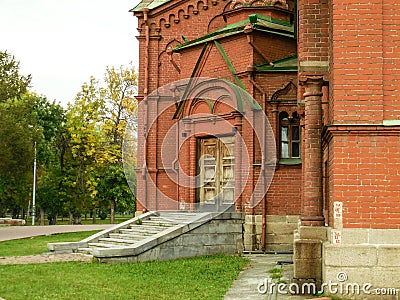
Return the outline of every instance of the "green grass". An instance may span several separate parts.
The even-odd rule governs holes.
[[[79,241],[96,233],[100,231],[96,231],[76,232],[72,233],[68,233],[34,237],[22,239],[6,241],[0,242],[0,257],[13,256],[19,256],[39,254],[50,252],[47,248],[47,243],[56,242],[70,242]]]
[[[120,215],[116,215],[115,218],[114,223],[117,224],[121,223],[130,219],[134,218],[134,216],[130,215],[123,215],[125,216]],[[81,222],[84,225],[93,225],[93,219],[89,218],[89,217],[85,219],[86,218],[82,217]],[[99,218],[96,219],[96,224],[110,224],[110,219],[109,215],[106,219],[102,220]],[[59,218],[57,221],[57,225],[67,225],[69,221],[68,218],[64,218],[64,219]]]
[[[0,265],[0,297],[16,300],[21,299],[100,299],[108,300],[154,299],[221,299],[229,288],[241,269],[248,265],[248,260],[242,257],[218,255],[214,256],[175,260],[174,261],[114,264],[86,263],[73,262],[23,265]]]
[[[114,223],[117,224],[121,223],[130,219],[134,218],[134,216],[132,215],[116,215],[115,218]],[[55,225],[68,225],[70,220],[66,217],[62,218],[60,216],[57,220],[57,224]],[[93,219],[88,216],[85,220],[84,216],[83,215],[81,221],[82,225],[93,225]],[[102,220],[99,218],[96,219],[96,223],[94,224],[110,224],[110,218],[109,215],[106,219]],[[32,222],[30,217],[26,221],[26,226],[31,226]],[[40,225],[40,219],[36,219],[36,221],[35,225]],[[50,225],[46,217],[44,225]]]

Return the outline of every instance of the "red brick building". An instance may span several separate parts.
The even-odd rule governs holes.
[[[400,68],[400,4],[393,0],[263,0],[259,1],[197,0],[143,0],[133,11],[138,18],[139,42],[139,98],[141,108],[139,118],[138,201],[148,209],[185,209],[200,208],[234,209],[244,213],[244,250],[280,251],[294,249],[296,279],[334,280],[338,271],[346,272],[352,281],[360,280],[384,287],[396,286],[400,281]],[[388,282],[382,274],[389,274],[397,280]],[[201,77],[222,79],[212,81],[193,79]]]

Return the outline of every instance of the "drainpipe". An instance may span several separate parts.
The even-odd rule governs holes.
[[[267,196],[266,193],[262,202],[262,251],[265,251],[266,247],[266,214],[267,200]],[[251,84],[261,92],[262,96],[262,105],[263,113],[267,112],[266,111],[266,94],[262,87],[253,80],[250,72],[249,73],[248,77]],[[263,187],[265,184],[265,156],[266,152],[265,145],[265,141],[264,139],[263,145],[262,145],[264,153],[262,156],[261,168],[260,173],[262,177],[263,183]],[[265,139],[265,130],[266,125],[265,123],[265,119],[263,116],[262,121],[262,133],[264,138]],[[249,68],[248,66],[248,71],[252,71],[253,71],[253,67],[251,65]]]
[[[171,47],[167,47],[169,48],[166,51],[166,52],[169,58],[170,63],[171,63],[178,72],[180,75],[181,71],[179,67],[175,61],[173,59],[173,52]]]
[[[148,98],[147,100],[149,85],[149,50],[150,30],[148,22],[148,17],[149,9],[144,7],[142,11],[144,19],[145,27],[145,52],[144,75],[144,92],[143,90],[145,104],[144,117],[144,150],[143,157],[142,176],[144,189],[143,187],[143,194],[144,202],[148,207],[147,194],[146,170],[147,160],[147,145],[146,138],[147,140],[148,122]],[[144,213],[147,209],[146,207],[143,209]]]
[[[180,198],[180,169],[179,158],[179,154],[181,139],[181,130],[180,121],[178,120],[176,124],[176,131],[175,135],[176,147],[176,158],[173,160],[172,165],[172,169],[174,173],[175,173],[177,177],[176,180],[176,184],[177,206],[177,210],[181,210],[180,203],[181,199]],[[171,90],[173,94],[173,99],[175,103],[178,103],[177,100],[176,86],[174,84],[171,86]]]
[[[252,33],[253,29],[250,25],[247,25],[244,29],[244,31],[243,31],[246,35],[247,40],[248,42],[251,46],[263,59],[266,62],[272,67],[274,67],[274,65],[270,59],[264,55],[262,51],[254,44],[253,39]]]
[[[149,9],[147,8],[143,8],[142,12],[143,12],[145,27],[145,64],[144,77],[145,75],[144,82],[144,97],[147,97],[148,93],[149,79],[149,41],[150,39],[149,34],[149,30],[148,17]]]

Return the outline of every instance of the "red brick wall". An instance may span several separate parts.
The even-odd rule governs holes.
[[[345,132],[334,137],[333,148],[333,159],[331,165],[331,185],[335,186],[331,193],[331,200],[343,202],[343,226],[349,228],[389,228],[400,229],[400,209],[399,205],[400,193],[400,135],[398,131],[384,130],[378,130],[374,132],[365,132],[361,131]],[[333,220],[331,214],[330,219],[331,226]]]
[[[398,48],[400,21],[398,14],[399,5],[398,1],[332,0],[331,15],[331,60],[329,116],[330,123],[343,125],[338,127],[333,126],[329,129],[332,133],[332,139],[325,152],[328,163],[328,193],[329,207],[332,210],[334,201],[343,201],[343,226],[359,228],[400,228],[400,211],[398,204],[400,193],[400,173],[400,132],[399,127],[381,126],[383,120],[399,120],[399,112],[400,108],[398,83],[400,76],[398,65],[400,54]],[[333,226],[333,216],[330,210],[329,224]],[[359,126],[345,126],[350,124]]]
[[[182,41],[182,35],[191,40],[207,33],[210,20],[223,11],[227,2],[216,2],[205,9],[204,5],[189,7],[187,3],[175,6],[156,9],[149,14],[150,35],[149,56],[149,94],[161,86],[179,79],[185,79],[190,77],[201,52],[202,45],[183,50],[177,54],[173,54],[173,58],[179,67],[181,72],[175,69],[169,60],[167,52],[168,47],[174,47]],[[147,165],[149,174],[146,180],[138,174],[138,196],[143,202],[161,200],[166,196],[176,200],[195,201],[195,189],[179,188],[172,180],[176,180],[177,174],[167,166],[161,164],[161,149],[166,134],[177,120],[171,119],[175,111],[175,106],[171,106],[152,124],[146,139],[146,150],[141,149],[138,154],[138,167],[143,166],[143,157],[146,151]],[[269,214],[299,214],[300,209],[299,200],[300,177],[301,171],[300,166],[281,166],[277,172],[272,185],[272,189],[268,197]],[[250,64],[263,62],[257,54],[254,62],[254,51],[243,34],[222,39],[219,41],[230,59],[238,73],[245,72]],[[260,34],[256,33],[254,43],[264,51],[265,55],[272,60],[286,57],[296,53],[296,44],[294,40],[284,37],[276,37],[270,34]],[[210,44],[198,71],[197,76],[215,77],[227,79],[234,83],[234,77],[216,47]],[[256,141],[249,126],[245,121],[241,130],[249,150],[250,162],[249,170],[252,175],[249,180],[242,183],[245,187],[242,198],[244,204],[251,199],[254,185],[258,178],[257,167],[253,167],[253,163],[261,163],[254,150]],[[255,76],[254,80],[264,88],[266,100],[270,98],[275,91],[282,88],[291,80],[295,82],[296,74],[282,72],[260,76]],[[181,171],[191,176],[195,176],[196,150],[196,140],[193,136],[180,148]],[[143,124],[146,114],[151,119],[162,111],[166,102],[156,97],[148,101],[147,113],[139,113],[139,144],[143,145],[145,140],[143,136],[144,130]],[[140,34],[139,95],[143,94],[144,86],[145,50],[145,28],[141,16],[139,20]],[[265,105],[262,95],[251,83],[247,74],[243,73],[240,78],[249,92],[260,104]],[[166,207],[177,209],[177,202],[171,203],[166,202]],[[291,110],[296,108],[294,103],[291,108],[284,104],[279,109]],[[232,108],[226,108],[226,110],[218,113],[231,112]],[[260,213],[260,206],[255,211]],[[267,114],[272,113],[268,107]]]
[[[398,119],[400,108],[399,98],[400,94],[399,86],[400,74],[398,66],[400,61],[400,53],[398,49],[400,30],[400,19],[398,15],[400,4],[395,1],[373,1],[359,0],[355,1],[333,0],[333,13],[332,17],[333,29],[333,61],[332,71],[334,106],[334,123],[354,123],[363,124],[368,123],[381,124],[383,119]]]
[[[332,18],[333,22],[333,59],[334,63],[332,71],[334,106],[333,111],[334,115],[333,122],[343,124],[353,123],[364,124],[369,123],[378,124],[382,123],[383,117],[383,53],[382,0],[373,2],[362,0],[353,1],[333,0],[333,13]]]
[[[400,8],[400,2],[395,0],[385,1],[383,3],[383,62],[384,66],[383,71],[383,81],[384,85],[383,89],[384,101],[384,119],[388,120],[393,119],[399,119],[400,109],[400,88],[399,90],[400,82],[400,52],[399,48],[400,42],[400,18],[399,14]]]
[[[299,13],[298,20],[298,51],[299,61],[328,61],[329,53],[329,29],[328,0],[298,0],[298,7]]]
[[[274,178],[267,194],[267,214],[276,215],[299,215],[301,206],[300,200],[301,182],[301,165],[297,166],[286,166],[282,165],[275,171]]]
[[[271,34],[267,34],[255,33],[254,36],[254,44],[261,50],[262,50],[264,55],[272,61],[283,58],[295,55],[297,53],[296,44],[295,40],[291,38],[279,36]],[[264,62],[260,55],[256,54],[254,60],[254,64],[259,64]]]

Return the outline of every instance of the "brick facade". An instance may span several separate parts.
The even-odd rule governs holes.
[[[164,103],[172,103],[182,95],[184,87],[176,95],[171,92],[163,98],[149,98],[139,119],[139,144],[145,144],[138,157],[138,200],[145,205],[149,199],[161,199],[166,195],[177,203],[169,202],[168,208],[187,208],[199,201],[196,189],[178,185],[179,177],[189,182],[198,174],[198,139],[208,137],[200,134],[190,135],[201,126],[195,120],[198,113],[220,116],[228,125],[219,128],[221,134],[233,134],[229,126],[235,127],[248,149],[249,161],[246,169],[235,170],[236,186],[243,188],[235,204],[236,209],[251,215],[301,215],[302,226],[323,226],[339,230],[343,228],[400,229],[400,129],[399,48],[400,32],[399,3],[394,0],[297,0],[270,0],[254,2],[213,0],[209,1],[171,1],[142,10],[150,3],[143,3],[133,12],[138,18],[140,36],[139,96],[140,100],[166,84],[193,76],[220,78],[236,84],[240,82],[266,115],[275,137],[276,151],[274,177],[264,199],[255,207],[249,208],[260,175],[267,167],[253,130],[240,114],[234,102],[225,106],[213,101],[211,105],[206,101],[188,99],[177,116],[179,101],[161,114]],[[295,159],[285,164],[281,158],[281,136],[280,117],[283,112],[300,115],[301,133],[301,161]],[[168,131],[182,119],[186,120],[186,128],[175,129],[179,141],[183,131],[190,136],[179,148],[179,170],[165,169],[161,162],[161,147]],[[335,220],[334,207],[339,202],[344,207],[339,221]],[[151,128],[146,128],[146,118],[152,115],[160,115]],[[207,127],[219,127],[223,122],[210,120]],[[238,179],[247,171],[250,175],[249,180],[242,182]],[[288,63],[292,57],[295,61],[295,69]],[[244,161],[240,156],[235,163]]]
[[[187,40],[192,41],[230,24],[246,20],[250,14],[258,14],[263,13],[272,20],[280,18],[277,23],[286,22],[290,28],[290,20],[293,20],[293,2],[277,3],[273,6],[248,7],[238,4],[235,10],[231,10],[231,4],[224,1],[213,1],[208,5],[202,2],[194,3],[185,2],[177,6],[171,3],[163,5],[148,11],[137,11],[140,47],[139,86],[139,101],[159,88],[174,81],[189,78],[193,75],[200,77],[219,78],[233,82],[239,78],[248,92],[260,105],[268,117],[275,135],[279,137],[279,112],[286,111],[292,113],[297,110],[296,91],[285,98],[284,96],[272,103],[271,96],[291,82],[297,91],[297,73],[292,71],[270,72],[258,72],[252,68],[257,65],[274,61],[295,55],[297,51],[296,41],[293,35],[270,32],[254,31],[245,34],[242,30],[237,34],[227,35],[217,39],[231,63],[230,67],[215,44],[209,42],[202,53],[205,43],[200,42],[195,45],[178,50],[172,50]],[[180,169],[178,175],[166,169],[162,162],[162,148],[167,134],[178,121],[173,118],[175,106],[171,106],[164,112],[164,103],[152,95],[142,107],[146,111],[140,112],[139,131],[139,143],[147,146],[138,150],[138,185],[139,211],[144,206],[149,206],[149,199],[155,199],[160,204],[165,196],[176,201],[175,207],[170,201],[170,208],[188,207],[198,201],[195,189],[177,183],[182,174],[194,176],[198,173],[196,162],[198,158],[197,140],[208,135],[197,134],[189,137],[179,149],[179,163]],[[270,190],[267,195],[268,201],[266,209],[268,214],[287,215],[300,215],[300,199],[301,165],[278,165]],[[234,118],[224,117],[231,125],[237,127],[247,147],[250,161],[249,169],[241,172],[249,173],[249,180],[240,184],[243,190],[235,204],[236,209],[261,214],[261,203],[252,210],[248,209],[261,169],[261,154],[251,127],[246,121],[238,121]],[[200,101],[194,106],[190,102],[186,105],[181,117],[188,118],[199,113],[207,113],[208,105]],[[237,108],[218,104],[213,113],[222,116],[234,113]],[[149,129],[144,126],[153,115],[159,115]],[[188,133],[199,128],[199,124],[193,123]],[[241,178],[241,173],[237,169],[235,178]],[[229,128],[223,134],[227,134],[233,131]],[[186,185],[190,185],[190,179],[186,179]],[[235,68],[235,74],[232,73],[231,67]],[[163,95],[166,104],[168,97]],[[278,138],[276,142],[279,147]]]

